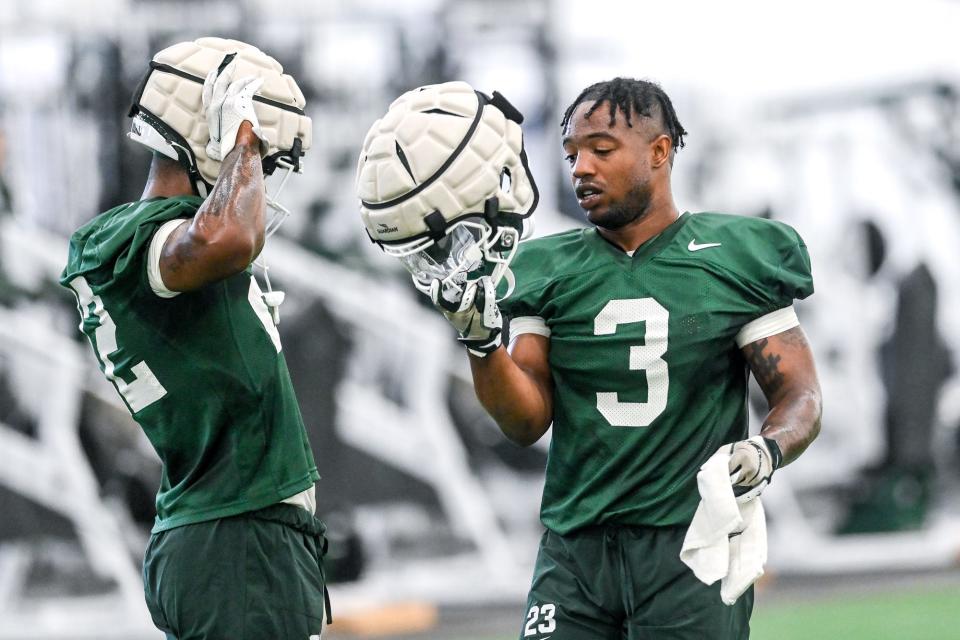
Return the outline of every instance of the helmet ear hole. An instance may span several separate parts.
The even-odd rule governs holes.
[[[512,187],[512,176],[510,171],[508,167],[504,166],[501,172],[500,179],[500,191],[505,194],[510,194]]]

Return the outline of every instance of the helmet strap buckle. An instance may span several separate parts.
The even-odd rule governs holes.
[[[435,241],[435,242],[440,240],[446,235],[447,227],[447,221],[439,210],[435,210],[423,218],[428,229],[429,237]]]

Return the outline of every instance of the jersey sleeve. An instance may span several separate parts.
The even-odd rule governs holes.
[[[84,276],[92,284],[101,286],[111,282],[126,281],[133,277],[150,290],[150,280],[148,272],[148,253],[155,234],[166,223],[174,219],[191,217],[197,210],[202,201],[193,197],[174,198],[143,201],[121,206],[99,215],[72,235],[67,265],[61,275],[61,282],[65,284],[77,276]]]
[[[794,300],[803,299],[812,294],[814,290],[809,253],[805,244],[797,232],[788,227],[790,233],[787,242],[780,246],[779,257],[779,264],[770,284],[770,311],[778,309],[791,305]]]
[[[729,243],[740,247],[739,255],[730,265],[746,299],[751,300],[753,308],[752,318],[757,318],[779,309],[791,306],[795,300],[803,299],[812,294],[814,290],[810,259],[806,245],[798,233],[790,226],[779,222],[757,219],[741,219],[742,223],[735,228],[737,238]]]

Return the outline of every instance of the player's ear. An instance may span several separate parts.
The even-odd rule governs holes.
[[[672,149],[672,143],[670,137],[665,134],[659,134],[651,143],[651,163],[653,168],[658,168],[666,163],[669,163]]]

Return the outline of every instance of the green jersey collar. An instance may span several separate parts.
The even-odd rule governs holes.
[[[637,248],[631,256],[618,247],[608,241],[599,234],[596,227],[590,228],[584,232],[589,242],[595,245],[603,247],[607,251],[623,260],[637,264],[645,261],[655,255],[670,242],[683,227],[690,218],[690,212],[684,212],[673,222],[659,234],[648,240]]]

